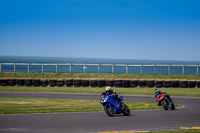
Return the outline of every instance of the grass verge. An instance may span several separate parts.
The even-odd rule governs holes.
[[[44,92],[63,93],[84,93],[97,94],[101,94],[104,90],[105,92],[105,87],[101,88],[83,87],[24,87],[26,86],[20,87],[16,86],[12,87],[9,86],[5,87],[1,86],[0,89],[0,91],[4,91],[19,92]],[[171,96],[179,96],[196,97],[200,97],[200,89],[198,88],[161,88],[159,89],[166,92]],[[113,87],[113,88],[117,93],[121,95],[125,94],[130,95],[155,95],[154,90],[156,89],[154,88],[117,88]]]
[[[55,113],[74,112],[95,112],[104,111],[103,106],[101,105],[99,100],[89,100],[69,99],[65,99],[37,98],[26,98],[6,97],[1,97],[0,100],[0,114],[23,114],[42,113]],[[126,103],[130,109],[131,110],[147,110],[162,109],[162,107],[157,105],[156,103],[143,102],[139,102],[125,101],[125,105]]]
[[[85,73],[56,73],[58,74],[54,73],[19,73],[7,72],[4,72],[0,73],[0,78],[94,78],[111,79],[187,79],[198,80],[200,79],[200,75],[196,76],[198,75],[162,75],[146,74],[140,75],[142,74],[101,74],[91,73],[93,74],[88,73],[84,74]]]
[[[188,130],[174,130],[160,131],[151,131],[147,133],[200,133],[200,130],[198,129],[190,129]]]

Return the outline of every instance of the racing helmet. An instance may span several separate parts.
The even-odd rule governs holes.
[[[155,89],[155,93],[157,94],[161,92],[160,91],[159,89]]]
[[[107,86],[105,90],[106,91],[110,91],[111,90],[111,86]]]

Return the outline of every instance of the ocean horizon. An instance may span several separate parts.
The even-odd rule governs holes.
[[[200,65],[200,61],[193,61],[175,60],[157,60],[139,59],[121,59],[103,58],[92,58],[74,57],[54,57],[36,56],[14,56],[0,55],[0,63],[71,63],[90,64],[119,64],[138,65],[152,65],[156,64],[161,65]]]

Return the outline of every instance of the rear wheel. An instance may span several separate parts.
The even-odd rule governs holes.
[[[108,116],[114,116],[114,108],[110,106],[106,106],[105,108],[104,106],[105,111]]]
[[[122,112],[125,116],[129,116],[130,115],[130,111],[127,105],[123,103],[122,104]]]
[[[174,104],[170,105],[172,106],[171,110],[175,110],[175,108]]]

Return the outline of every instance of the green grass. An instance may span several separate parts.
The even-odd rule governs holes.
[[[174,130],[160,131],[151,131],[147,133],[200,133],[200,130],[196,129],[191,129],[189,130]]]
[[[104,111],[103,106],[101,105],[99,100],[89,100],[69,99],[64,99],[44,98],[24,98],[6,97],[1,97],[0,100],[0,114],[18,114],[47,113],[55,113],[74,112],[95,112]],[[141,102],[137,102],[127,101],[124,103],[127,104],[131,111],[132,110],[146,110],[161,109],[163,108],[155,103]]]
[[[43,92],[62,93],[84,93],[97,94],[101,94],[104,90],[105,92],[105,87],[101,88],[95,87],[97,88],[87,87],[24,87],[26,86],[20,87],[16,86],[12,87],[9,86],[5,87],[1,86],[0,89],[0,91],[4,91],[19,92]],[[179,96],[196,97],[200,97],[200,89],[198,88],[158,88],[161,90],[166,92],[171,96]],[[155,88],[117,88],[113,87],[113,88],[117,93],[121,95],[125,94],[130,95],[154,95],[154,92]]]
[[[194,80],[194,79],[198,80],[200,79],[200,75],[196,76],[198,75],[163,75],[145,74],[142,75],[138,74],[97,74],[91,73],[93,74],[85,73],[87,74],[79,73],[56,73],[23,73],[3,72],[1,73],[0,74],[0,78],[93,78],[110,79],[190,79]]]

